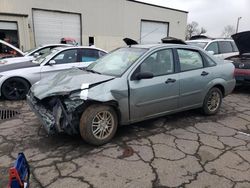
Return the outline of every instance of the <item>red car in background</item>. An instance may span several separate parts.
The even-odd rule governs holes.
[[[239,55],[227,58],[227,60],[232,60],[235,67],[235,77],[237,84],[242,84],[244,85],[249,84],[250,86],[250,31],[244,31],[246,32],[237,33],[233,35],[232,36],[239,50]]]

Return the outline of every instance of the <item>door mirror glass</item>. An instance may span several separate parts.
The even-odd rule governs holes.
[[[55,65],[56,63],[56,61],[54,60],[50,60],[49,63],[49,65]]]
[[[154,77],[153,73],[149,72],[139,72],[141,73],[137,73],[135,76],[135,77],[137,80],[146,79],[150,79]]]

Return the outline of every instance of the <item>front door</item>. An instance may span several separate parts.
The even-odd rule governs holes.
[[[175,73],[175,70],[173,54],[171,49],[166,49],[164,50],[160,50],[154,53],[145,59],[136,70],[133,74],[132,79],[129,80],[130,94],[130,118],[132,122],[142,120],[163,114],[174,110],[178,107],[179,89],[179,74]],[[153,78],[149,79],[136,79],[136,75],[139,73],[153,73]]]

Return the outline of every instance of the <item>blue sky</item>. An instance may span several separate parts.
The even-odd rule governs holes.
[[[208,32],[206,33],[212,37],[220,37],[222,33],[224,27],[228,25],[233,25],[236,29],[237,18],[242,17],[241,21],[240,19],[239,31],[243,31],[250,30],[250,0],[139,0],[145,2],[164,6],[178,9],[185,10],[189,12],[188,17],[188,22],[195,21],[199,23],[199,27],[200,26],[204,27]]]

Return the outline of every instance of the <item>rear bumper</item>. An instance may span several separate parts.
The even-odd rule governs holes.
[[[250,84],[250,69],[235,69],[235,77],[237,84]]]

